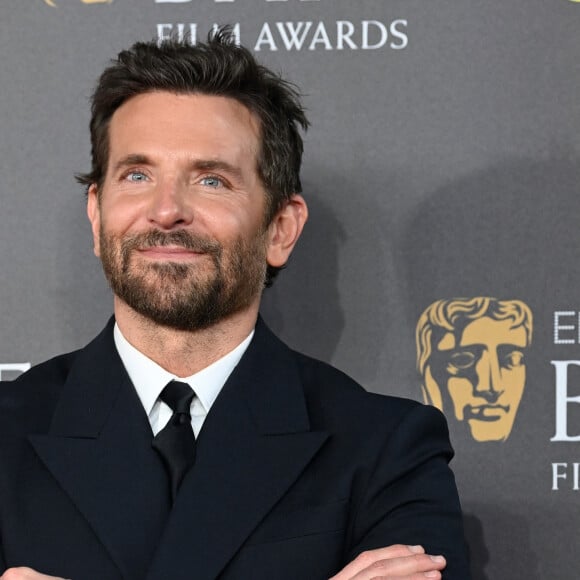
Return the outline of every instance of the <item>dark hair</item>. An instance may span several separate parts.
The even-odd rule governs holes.
[[[300,193],[302,189],[299,175],[304,144],[299,129],[307,130],[309,124],[296,87],[257,62],[249,50],[236,44],[230,27],[223,27],[210,33],[206,42],[193,45],[187,41],[172,39],[161,42],[137,42],[130,49],[120,52],[101,76],[92,97],[91,120],[90,124],[92,164],[90,173],[76,175],[77,181],[88,187],[94,184],[100,189],[106,175],[109,151],[109,123],[114,113],[121,105],[134,96],[154,91],[167,91],[180,94],[196,93],[229,97],[243,104],[259,119],[261,139],[256,168],[268,195],[266,222],[267,224],[293,193]],[[266,286],[271,284],[280,269],[268,266]]]

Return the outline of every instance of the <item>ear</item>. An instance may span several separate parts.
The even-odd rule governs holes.
[[[100,257],[100,210],[97,187],[93,182],[88,189],[87,208],[87,213],[91,226],[93,236],[94,254],[98,257]]]
[[[270,266],[281,267],[285,265],[297,241],[301,234],[308,217],[308,209],[305,201],[301,195],[294,194],[281,210],[273,218],[268,228],[268,236],[267,261]]]

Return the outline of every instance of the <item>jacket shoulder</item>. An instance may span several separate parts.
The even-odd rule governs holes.
[[[73,362],[80,350],[76,350],[71,352],[59,355],[42,363],[35,365],[10,383],[14,385],[23,385],[59,383],[61,384],[66,380],[70,368]],[[7,385],[7,382],[2,382],[3,386]]]
[[[294,352],[304,387],[305,396],[311,409],[317,410],[322,414],[334,413],[343,416],[352,422],[358,419],[362,422],[377,421],[384,423],[385,419],[397,419],[415,410],[420,412],[424,409],[440,414],[436,409],[424,405],[414,400],[387,395],[368,392],[359,383],[342,371],[325,362]]]
[[[67,354],[60,355],[35,366],[12,381],[6,381],[0,382],[0,431],[31,431],[42,430],[47,427],[63,386],[68,376],[71,365],[79,351],[75,351]]]

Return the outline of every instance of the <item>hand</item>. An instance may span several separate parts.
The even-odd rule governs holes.
[[[59,577],[50,576],[42,574],[30,568],[25,567],[9,568],[0,576],[0,580],[66,580]]]
[[[443,556],[433,556],[427,555],[421,546],[394,545],[389,547],[366,551],[362,553],[336,575],[328,580],[440,580],[442,576],[440,571],[445,567],[446,562]]]

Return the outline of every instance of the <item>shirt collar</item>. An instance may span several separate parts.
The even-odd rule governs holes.
[[[230,352],[202,370],[188,377],[178,377],[170,373],[138,350],[125,339],[116,322],[114,328],[114,342],[120,357],[147,414],[149,416],[160,393],[167,383],[175,379],[190,385],[207,413],[215,401],[229,376],[237,365],[250,344],[254,334],[254,330],[236,347]]]

